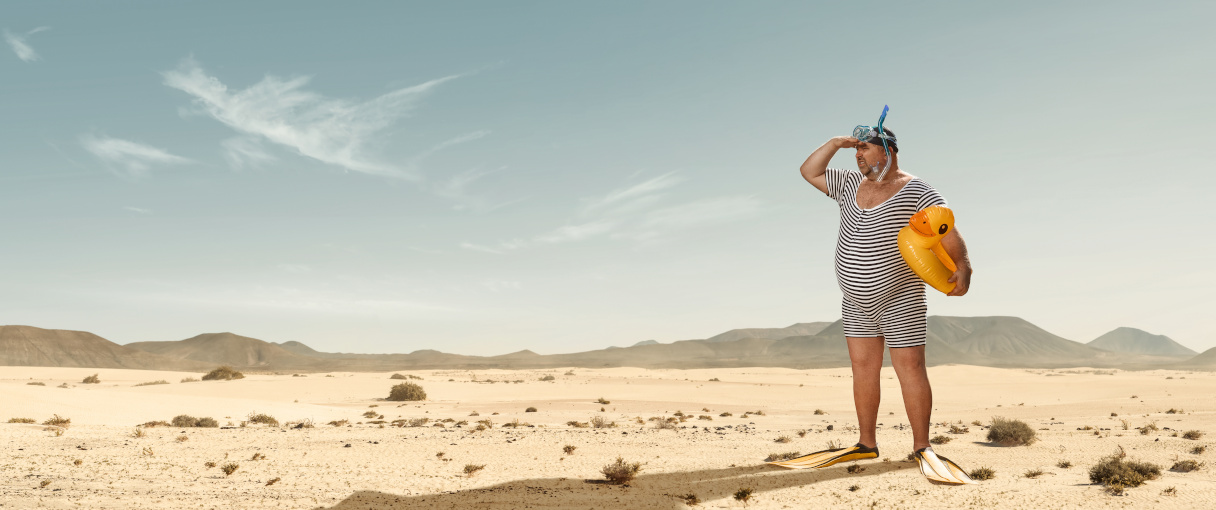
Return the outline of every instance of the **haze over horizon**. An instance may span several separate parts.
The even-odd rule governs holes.
[[[948,299],[930,289],[930,315],[1020,317],[1065,338],[1085,343],[1121,325],[1165,335],[1199,352],[1216,346],[1211,194],[1209,135],[1192,127],[1216,117],[1208,28],[1216,8],[1211,2],[1019,5],[767,4],[680,2],[602,5],[561,3],[363,4],[361,9],[318,2],[62,4],[17,1],[0,7],[0,106],[4,112],[0,201],[7,243],[0,255],[0,323],[89,331],[119,343],[176,340],[222,330],[274,342],[296,340],[328,352],[408,352],[422,348],[462,354],[581,351],[642,341],[703,338],[734,329],[838,319],[840,296],[831,265],[839,214],[831,201],[802,180],[796,168],[824,140],[875,122],[884,104],[891,106],[886,125],[899,134],[901,166],[938,188],[954,208],[976,270],[968,296]],[[852,151],[841,151],[831,166],[853,168]]]

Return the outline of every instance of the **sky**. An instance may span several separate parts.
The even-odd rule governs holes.
[[[832,269],[839,214],[836,204],[802,180],[797,168],[816,147],[891,108],[885,125],[899,134],[901,167],[939,189],[953,208],[975,270],[968,295],[948,298],[928,289],[931,315],[1019,316],[1057,335],[1084,343],[1121,325],[1166,335],[1199,352],[1216,346],[1215,214],[1208,203],[1216,188],[1210,125],[1215,116],[1213,2],[1024,2],[892,3],[790,2],[47,2],[17,1],[0,4],[0,174],[0,323],[89,331],[119,343],[179,339],[224,330],[273,342],[297,340],[323,351],[351,352],[556,353],[707,337],[731,329],[839,319],[841,295]],[[855,169],[852,150],[844,150],[831,166]]]

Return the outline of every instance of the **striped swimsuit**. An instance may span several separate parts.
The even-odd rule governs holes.
[[[919,178],[914,178],[888,200],[870,209],[861,209],[856,202],[857,191],[864,177],[860,172],[829,168],[826,172],[828,196],[837,201],[841,211],[841,222],[835,258],[836,275],[843,294],[842,311],[844,335],[850,337],[884,337],[887,346],[892,348],[925,345],[927,329],[927,308],[924,283],[906,264],[899,253],[897,238],[899,230],[906,226],[914,213],[934,205],[946,205],[944,198],[931,186]]]

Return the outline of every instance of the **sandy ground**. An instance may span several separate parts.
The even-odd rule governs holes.
[[[759,368],[702,370],[576,369],[508,371],[415,371],[430,400],[405,404],[382,401],[393,382],[386,373],[253,375],[238,381],[178,383],[187,372],[0,367],[0,423],[12,417],[36,419],[38,424],[1,423],[0,508],[314,508],[327,509],[452,508],[686,508],[683,495],[696,494],[700,508],[745,508],[732,495],[742,487],[755,490],[747,508],[1216,508],[1216,479],[1211,466],[1189,473],[1170,472],[1122,496],[1110,496],[1088,481],[1088,468],[1121,445],[1131,458],[1169,466],[1184,458],[1205,461],[1216,452],[1190,453],[1216,436],[1216,373],[1170,371],[1016,370],[961,366],[931,367],[936,399],[933,433],[954,438],[935,449],[967,468],[994,468],[997,477],[974,486],[940,486],[924,480],[914,463],[904,461],[912,442],[894,374],[886,368],[878,442],[885,458],[858,463],[865,471],[849,473],[845,464],[819,470],[783,470],[762,463],[769,453],[822,450],[829,441],[856,442],[848,369],[800,370]],[[1028,447],[989,446],[983,427],[994,415],[1020,419],[1037,429],[1040,441]],[[211,417],[234,428],[146,428],[144,437],[135,437],[136,425],[180,414]],[[602,483],[601,467],[619,457],[644,464],[640,474],[628,487]],[[253,412],[271,414],[281,422],[312,419],[315,429],[239,424]],[[385,420],[429,418],[428,426],[399,428],[366,423],[369,409],[383,414]],[[692,416],[675,430],[658,430],[647,418],[679,412]],[[570,420],[585,422],[597,415],[617,423],[617,428],[573,428]],[[72,420],[60,436],[40,423],[56,414]],[[1193,428],[1213,434],[1194,441],[1173,435]],[[206,462],[240,464],[230,477]],[[946,434],[947,424],[962,422],[971,430],[962,434]],[[472,430],[482,418],[494,421],[491,430]],[[463,473],[467,463],[486,466],[470,477]],[[80,384],[91,373],[100,373],[101,384]],[[1160,429],[1143,435],[1136,428],[1151,422]],[[136,383],[164,379],[172,384],[134,387]],[[327,421],[347,419],[353,426],[333,427]],[[1035,468],[1045,472],[1033,480],[1022,475]],[[501,427],[516,419],[533,426]]]

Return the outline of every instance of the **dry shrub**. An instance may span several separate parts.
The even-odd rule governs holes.
[[[229,476],[239,469],[239,464],[232,462],[230,462],[223,465],[220,469],[224,472],[226,476]]]
[[[253,461],[265,460],[266,459],[265,455],[260,452],[255,452],[252,456],[250,460]]]
[[[45,479],[40,482],[40,488],[44,488],[48,486],[53,482],[49,479]]]
[[[215,428],[219,426],[218,422],[214,419],[209,417],[196,418],[189,415],[178,415],[172,419],[171,423],[173,427],[198,427]],[[149,422],[144,426],[163,424],[165,422]]]
[[[719,417],[729,417],[733,416],[733,414],[729,412],[722,412],[724,413],[720,413]]]
[[[597,429],[604,428],[614,428],[618,426],[615,421],[610,422],[601,416],[596,416],[590,419],[590,423],[592,427]]]
[[[386,400],[393,401],[421,401],[426,399],[426,394],[423,388],[419,384],[408,382],[397,384],[391,388],[389,397]]]
[[[267,482],[265,486],[269,486],[273,485],[281,480],[281,478],[279,477],[275,477]]]
[[[251,413],[247,417],[247,423],[262,424],[273,426],[278,426],[279,424],[277,419],[269,415],[261,413]]]
[[[194,426],[204,428],[218,428],[219,426],[218,422],[214,419],[210,417],[200,417],[196,422]]]
[[[864,467],[858,464],[853,464],[847,467],[846,471],[851,474],[856,474],[865,471]]]
[[[205,462],[205,467],[208,468],[212,468],[216,467],[216,463],[212,461],[209,461]]]
[[[466,464],[463,470],[464,474],[468,477],[472,476],[479,471],[484,469],[485,465]]]
[[[611,402],[607,400],[602,397],[600,397],[594,402],[598,404],[607,405],[611,403]]]
[[[697,419],[699,420],[706,421],[712,421],[714,417],[707,415],[698,415]]]
[[[328,426],[329,425],[336,427],[339,427],[344,426],[349,424],[349,421],[345,419],[341,419],[343,420],[337,420],[328,422]]]
[[[795,451],[794,452],[778,453],[771,453],[765,458],[765,462],[771,462],[789,460],[799,457],[802,453]]]
[[[99,374],[95,374],[86,377],[82,381],[82,383],[87,384],[98,384],[101,382],[99,378]]]
[[[201,377],[203,381],[216,380],[232,380],[241,379],[245,377],[242,373],[229,366],[221,366],[214,369]]]
[[[664,420],[660,420],[655,422],[655,429],[662,430],[672,430],[677,429],[675,422]]]
[[[753,494],[754,490],[751,488],[741,488],[734,493],[734,499],[738,500],[746,505],[750,500]]]
[[[1189,453],[1196,454],[1196,455],[1203,454],[1206,450],[1206,446],[1202,445],[1198,446],[1196,446],[1191,449]]]
[[[1204,466],[1204,463],[1193,460],[1185,460],[1174,463],[1170,470],[1176,472],[1189,472],[1197,470]]]
[[[587,428],[590,426],[588,422],[580,422],[576,421],[567,421],[567,425],[574,428]]]
[[[1203,432],[1196,430],[1190,430],[1183,433],[1182,438],[1192,440],[1197,440],[1201,438],[1204,434]]]
[[[8,419],[8,423],[32,424],[37,422],[34,419],[30,418],[19,418],[16,417]]]
[[[1073,464],[1072,465],[1071,461],[1065,460],[1061,460],[1055,465],[1060,468],[1065,469],[1071,468]]]
[[[395,380],[406,380],[407,378],[406,376],[399,373],[395,373],[390,376],[390,379]]]
[[[701,501],[697,495],[692,493],[679,497],[684,501],[687,506],[695,506],[700,505]]]
[[[953,438],[946,436],[942,435],[938,435],[930,439],[930,443],[937,445],[943,445],[949,443]]]
[[[1024,422],[1014,419],[1006,419],[1002,417],[993,417],[987,436],[988,441],[999,444],[1003,446],[1023,446],[1032,444],[1037,440],[1035,431],[1028,425]]]
[[[83,464],[83,460],[81,459],[76,459],[72,462],[75,466],[79,466]]]
[[[815,415],[826,415],[826,413],[824,410],[820,409],[816,409],[813,413]]]
[[[134,429],[133,437],[138,438],[142,438],[146,436],[144,429],[138,427]]]
[[[577,448],[577,447],[573,445],[565,445],[563,448],[563,452],[568,455],[572,455]]]
[[[536,407],[529,407],[527,408],[526,408],[525,412],[530,413],[538,412]]]
[[[975,480],[989,480],[995,477],[995,472],[993,469],[986,467],[981,467],[974,469],[968,473],[968,476]]]
[[[632,463],[628,463],[624,461],[623,457],[618,457],[615,462],[602,467],[601,472],[611,484],[625,484],[633,480],[641,470],[641,463],[636,462]]]
[[[961,427],[957,425],[951,425],[948,432],[952,434],[964,434],[969,433],[969,428],[965,427]]]
[[[199,379],[191,377],[187,377],[180,380],[180,383],[199,382]]]
[[[37,381],[34,381],[32,382],[25,383],[28,385],[43,386],[45,386],[45,383]]]
[[[1153,464],[1123,459],[1125,454],[1121,449],[1120,453],[1106,457],[1090,469],[1089,476],[1091,482],[1105,486],[1110,493],[1121,494],[1124,488],[1141,486],[1145,481],[1156,479],[1160,476],[1160,466]]]
[[[151,381],[139,383],[133,386],[137,387],[153,385],[162,385],[171,384],[165,380],[158,380],[156,381]]]
[[[53,426],[57,427],[66,428],[70,426],[71,422],[70,418],[61,417],[56,413],[53,417],[46,420],[41,425],[49,426]]]
[[[1138,428],[1141,435],[1147,435],[1151,432],[1155,432],[1159,430],[1159,429],[1155,422],[1153,422]]]
[[[775,439],[774,442],[778,443],[782,443],[782,444],[791,442],[792,440],[793,439],[786,435],[782,435]]]
[[[152,421],[146,422],[138,426],[147,428],[152,427],[163,426],[167,427],[172,425],[171,424],[161,420],[156,421]]]
[[[1036,478],[1044,474],[1044,471],[1040,469],[1035,469],[1033,470],[1029,470],[1024,473],[1024,477],[1032,479]]]
[[[553,381],[556,379],[555,376],[551,375],[546,375],[542,377],[539,380],[543,382],[549,381]]]
[[[374,411],[366,411],[361,415],[365,418],[376,418],[380,414]]]

